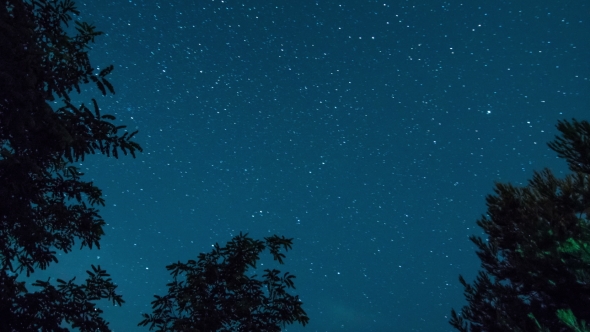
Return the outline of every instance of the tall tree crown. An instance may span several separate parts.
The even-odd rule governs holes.
[[[93,265],[84,284],[57,279],[57,286],[47,281],[38,281],[33,284],[39,291],[29,292],[24,282],[17,278],[22,274],[30,275],[37,269],[44,269],[57,261],[57,251],[69,253],[77,242],[80,247],[99,247],[105,223],[94,206],[104,205],[101,190],[91,182],[83,180],[83,174],[71,162],[83,160],[86,155],[97,153],[117,157],[120,153],[133,155],[142,148],[133,139],[134,133],[126,132],[124,126],[113,125],[114,116],[100,114],[97,100],[92,100],[90,107],[72,105],[70,95],[73,91],[79,92],[82,84],[93,82],[103,95],[115,91],[105,77],[114,69],[110,65],[95,75],[88,56],[89,46],[100,33],[91,25],[77,21],[72,25],[72,15],[80,14],[71,0],[5,0],[0,8],[0,316],[0,331],[67,331],[63,324],[85,331],[108,331],[108,325],[101,317],[102,311],[96,307],[96,301],[106,299],[117,305],[124,303],[107,272]],[[62,107],[55,106],[60,99]]]
[[[461,309],[461,316],[452,310],[451,325],[460,331],[567,331],[584,324],[576,319],[590,321],[590,228],[589,223],[590,195],[590,125],[587,121],[560,121],[557,126],[561,135],[548,145],[561,157],[566,159],[572,173],[561,179],[556,178],[548,168],[535,173],[526,187],[497,183],[493,194],[486,198],[488,211],[477,223],[489,237],[485,240],[476,236],[469,238],[475,243],[482,268],[473,284],[469,284],[460,276],[460,281],[465,288],[465,295],[469,304]]]

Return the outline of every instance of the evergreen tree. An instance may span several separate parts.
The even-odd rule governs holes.
[[[68,326],[77,327],[84,331],[108,331],[108,325],[101,317],[102,312],[94,303],[102,298],[120,305],[123,301],[106,271],[94,266],[88,271],[88,279],[81,284],[58,279],[55,286],[48,281],[38,281],[32,285],[38,291],[30,292],[20,275],[30,276],[36,269],[45,269],[52,263],[57,262],[57,252],[69,253],[77,240],[81,248],[99,246],[105,223],[94,206],[104,205],[101,190],[90,182],[82,180],[83,174],[71,163],[83,160],[86,155],[96,153],[117,157],[121,153],[134,155],[141,147],[131,140],[135,133],[123,132],[124,126],[115,126],[112,122],[115,118],[109,115],[101,115],[97,102],[93,99],[91,108],[84,105],[77,107],[71,103],[70,92],[79,92],[82,84],[94,82],[103,95],[115,92],[106,77],[113,69],[112,65],[96,74],[91,66],[88,55],[89,44],[100,34],[93,26],[75,21],[75,34],[66,33],[74,15],[80,14],[71,0],[5,0],[0,9],[0,331],[66,331]],[[54,109],[50,103],[60,99],[63,106]]]
[[[144,319],[138,324],[162,332],[176,331],[229,332],[247,332],[251,331],[266,332],[279,332],[284,325],[298,322],[305,326],[309,320],[298,297],[287,293],[288,288],[295,288],[293,280],[295,276],[287,272],[281,275],[277,269],[266,269],[261,279],[249,272],[249,268],[255,268],[261,252],[268,249],[274,260],[283,265],[285,255],[279,251],[283,248],[286,251],[291,248],[292,240],[274,235],[262,241],[253,239],[245,235],[241,234],[232,239],[224,248],[216,244],[211,253],[199,255],[198,261],[190,260],[186,263],[179,262],[166,267],[172,274],[173,281],[169,283],[169,293],[164,296],[156,296],[152,303],[153,314],[143,314]]]
[[[590,320],[590,197],[590,124],[586,121],[560,121],[557,126],[561,134],[548,146],[565,159],[573,173],[560,180],[547,169],[537,172],[525,187],[496,183],[493,195],[486,197],[488,211],[477,223],[487,235],[487,240],[474,236],[470,238],[476,245],[482,268],[473,284],[469,284],[460,276],[459,280],[464,287],[468,305],[462,308],[460,316],[453,309],[450,324],[460,331],[586,331],[585,322]]]

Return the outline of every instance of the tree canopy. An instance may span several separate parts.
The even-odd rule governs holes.
[[[169,292],[163,296],[156,296],[152,304],[153,314],[143,314],[144,318],[138,325],[145,326],[150,325],[150,330],[155,329],[160,332],[177,331],[239,331],[280,332],[282,326],[296,322],[305,326],[309,320],[298,297],[287,293],[288,288],[295,288],[293,280],[295,276],[287,272],[282,274],[276,269],[266,269],[261,279],[248,270],[255,267],[262,251],[268,249],[274,260],[282,265],[284,256],[280,249],[291,250],[292,239],[276,236],[266,237],[264,241],[252,239],[243,233],[233,238],[224,248],[215,243],[212,253],[198,255],[198,261],[190,260],[186,263],[180,262],[166,266],[174,279],[168,284]]]
[[[45,269],[51,264],[57,262],[57,252],[69,253],[77,241],[81,247],[99,247],[105,223],[95,207],[104,204],[101,190],[91,182],[83,180],[83,174],[71,163],[85,159],[85,155],[98,153],[108,156],[118,157],[120,153],[133,155],[142,149],[132,138],[136,134],[125,131],[125,126],[113,125],[114,116],[101,115],[97,101],[92,99],[91,106],[76,106],[71,103],[70,95],[73,91],[80,92],[82,84],[93,82],[103,95],[115,92],[106,77],[114,68],[110,65],[96,74],[88,57],[89,46],[100,33],[91,24],[75,21],[75,34],[67,33],[73,15],[80,14],[71,0],[40,0],[36,1],[6,0],[0,9],[0,177],[0,331],[65,331],[68,325],[84,331],[108,330],[107,323],[99,316],[102,312],[95,304],[97,300],[106,299],[120,305],[123,301],[106,271],[94,265],[88,272],[88,279],[82,284],[57,279],[57,286],[47,281],[38,281],[32,285],[40,290],[29,292],[24,281],[17,278],[22,274],[30,275],[37,269]]]
[[[496,183],[494,194],[486,197],[488,211],[477,223],[487,235],[487,239],[475,236],[470,238],[476,246],[482,269],[472,284],[468,284],[461,276],[459,280],[464,287],[468,305],[462,308],[460,315],[452,311],[451,325],[460,331],[586,331],[584,322],[590,320],[590,198],[590,124],[586,121],[560,121],[557,126],[560,135],[548,146],[566,160],[572,173],[560,180],[548,169],[536,172],[526,187],[517,187],[510,184]]]
[[[22,278],[57,262],[58,252],[69,253],[77,242],[80,248],[99,248],[105,223],[96,207],[104,205],[102,191],[90,181],[84,181],[84,174],[72,163],[84,160],[89,153],[118,158],[121,154],[134,156],[143,149],[133,139],[136,133],[114,124],[115,117],[101,113],[97,100],[92,99],[90,106],[73,104],[69,94],[81,91],[83,84],[94,83],[102,95],[115,92],[107,77],[114,70],[112,64],[95,73],[88,55],[89,46],[100,33],[90,24],[72,20],[72,15],[80,15],[72,0],[7,0],[0,8],[0,291],[0,331],[68,331],[71,327],[84,331],[109,331],[109,326],[96,302],[105,299],[118,306],[124,302],[109,274],[99,266],[91,266],[86,280],[80,283],[70,280],[38,280],[29,286]],[[161,329],[215,331],[280,331],[279,326],[296,322],[306,325],[308,319],[297,296],[289,294],[286,290],[294,287],[294,275],[266,269],[262,280],[245,274],[249,267],[254,267],[262,251],[268,249],[275,260],[282,264],[285,251],[291,248],[292,240],[274,235],[259,242],[241,234],[223,247],[216,245],[212,253],[199,255],[199,262],[178,263],[167,266],[174,278],[169,294],[153,301],[154,315],[145,315],[141,324]],[[31,285],[36,291],[27,290]]]

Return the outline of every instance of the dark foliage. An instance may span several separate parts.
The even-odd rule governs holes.
[[[573,118],[571,122],[565,121],[559,121],[557,125],[558,130],[561,132],[563,137],[556,137],[555,141],[549,143],[549,147],[558,153],[559,158],[565,158],[571,170],[575,172],[590,174],[590,124],[586,121],[579,122]]]
[[[460,281],[465,288],[465,295],[469,305],[462,308],[460,315],[452,311],[451,325],[460,331],[572,331],[577,324],[576,318],[587,322],[590,318],[590,227],[588,223],[590,210],[590,126],[587,121],[559,122],[557,127],[562,136],[548,145],[566,159],[573,173],[559,180],[548,169],[535,173],[527,186],[520,188],[507,184],[496,183],[493,195],[486,197],[488,212],[477,223],[487,233],[487,240],[474,236],[470,238],[476,245],[482,268],[473,284],[469,284],[460,276]]]
[[[28,292],[23,281],[17,281],[17,276],[9,276],[6,270],[0,271],[0,284],[2,288],[0,295],[0,311],[1,315],[0,331],[68,331],[63,324],[69,325],[73,328],[77,328],[81,331],[109,331],[108,324],[101,316],[103,311],[95,305],[95,301],[106,299],[117,305],[121,305],[124,301],[115,291],[116,287],[105,271],[98,267],[92,266],[92,271],[87,271],[88,277],[85,283],[80,285],[75,283],[73,279],[67,282],[57,278],[57,287],[50,284],[49,280],[45,281],[38,280],[31,285],[42,289],[32,293]]]
[[[84,285],[58,281],[57,288],[42,280],[34,284],[40,291],[28,292],[23,282],[18,281],[18,276],[24,273],[28,276],[38,268],[44,269],[57,260],[57,252],[70,252],[77,241],[81,247],[98,247],[105,223],[93,206],[104,205],[101,190],[89,182],[82,180],[83,174],[70,163],[81,160],[88,154],[99,153],[116,157],[121,153],[134,155],[141,147],[131,140],[135,133],[120,132],[125,126],[114,126],[111,115],[101,115],[97,102],[93,99],[91,108],[84,105],[77,107],[71,104],[69,95],[73,90],[80,92],[81,84],[93,82],[103,95],[114,90],[105,77],[114,69],[110,65],[95,75],[88,57],[89,44],[100,34],[92,25],[75,21],[75,35],[66,32],[74,14],[79,14],[72,0],[6,0],[0,8],[0,295],[0,331],[59,331],[62,322],[77,326],[83,331],[107,330],[106,324],[99,316],[100,312],[91,301],[108,299],[119,305],[124,301],[115,292],[115,286],[104,271],[94,267]],[[63,106],[55,109],[48,103],[61,98]]]
[[[220,247],[217,243],[211,253],[199,255],[198,261],[190,260],[186,263],[177,263],[167,266],[173,278],[172,282],[168,284],[169,292],[166,296],[156,296],[152,304],[154,314],[143,314],[144,320],[138,324],[144,326],[150,325],[150,330],[165,331],[200,331],[204,332],[219,331],[281,331],[281,326],[298,322],[305,326],[309,320],[298,297],[287,293],[287,288],[295,288],[293,280],[295,276],[288,273],[281,274],[279,270],[265,270],[261,279],[257,279],[255,275],[248,276],[248,268],[255,268],[261,252],[267,248],[275,260],[282,264],[285,256],[280,251],[282,247],[285,251],[291,248],[292,240],[274,235],[266,238],[264,242],[259,240],[254,240],[245,235],[240,234],[232,239],[225,247]]]

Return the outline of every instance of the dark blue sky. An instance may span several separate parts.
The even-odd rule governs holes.
[[[283,270],[296,274],[297,291],[311,320],[304,331],[449,331],[448,312],[465,304],[457,275],[472,279],[480,265],[467,236],[481,233],[474,222],[486,211],[484,197],[491,192],[494,181],[525,183],[535,169],[550,167],[558,173],[566,168],[545,145],[554,135],[557,119],[587,119],[590,102],[590,30],[588,1],[306,1],[212,1],[143,1],[100,1],[78,2],[83,18],[104,31],[91,53],[96,66],[116,65],[110,78],[118,94],[98,100],[104,112],[115,114],[125,123],[140,129],[137,139],[146,150],[136,159],[110,160],[99,155],[82,167],[104,192],[108,205],[101,211],[108,224],[101,251],[84,251],[62,257],[57,269],[60,278],[81,273],[95,263],[111,272],[127,302],[120,308],[106,308],[115,331],[131,331],[147,310],[153,295],[166,293],[167,264],[192,258],[242,231],[259,238],[273,234],[296,238]],[[303,330],[298,326],[290,326],[289,331]]]

